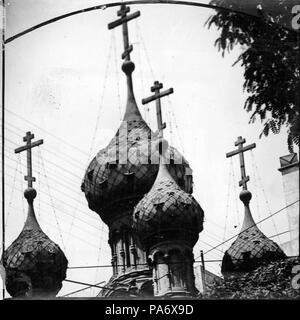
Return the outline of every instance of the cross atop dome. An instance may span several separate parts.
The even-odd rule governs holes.
[[[110,30],[122,25],[123,35],[124,51],[121,56],[124,60],[122,65],[122,69],[126,76],[127,80],[127,102],[126,109],[123,121],[136,120],[142,120],[140,112],[136,104],[133,89],[132,73],[135,69],[135,65],[130,59],[130,53],[133,49],[133,45],[129,45],[128,22],[140,16],[140,11],[127,15],[130,10],[131,9],[124,4],[122,4],[120,10],[116,13],[120,18],[108,24],[108,29]]]
[[[239,154],[240,163],[241,173],[241,179],[239,182],[239,186],[243,186],[243,190],[247,190],[247,183],[250,179],[249,176],[246,175],[245,163],[244,158],[244,152],[252,149],[256,147],[256,144],[254,143],[249,145],[245,147],[243,147],[243,145],[246,141],[246,139],[244,139],[240,135],[235,143],[235,146],[238,146],[238,149],[228,153],[226,153],[226,157],[228,158],[233,156]]]
[[[156,93],[148,98],[142,99],[142,105],[146,104],[155,100],[156,102],[156,109],[157,121],[158,129],[160,137],[161,139],[163,136],[163,131],[166,127],[166,123],[164,122],[163,124],[162,120],[161,103],[160,98],[171,94],[175,91],[171,88],[162,92],[159,90],[163,88],[163,84],[158,81],[155,81],[153,86],[151,88],[151,92],[152,92]]]
[[[20,147],[16,149],[15,148],[15,153],[19,153],[24,151],[27,150],[27,176],[24,177],[25,180],[28,181],[28,187],[32,187],[32,182],[36,181],[35,180],[35,177],[32,176],[32,154],[31,149],[44,143],[42,139],[37,141],[33,143],[31,143],[32,139],[34,139],[34,133],[33,135],[30,131],[28,132],[27,132],[25,137],[23,137],[23,141],[26,142],[27,142],[25,146]]]
[[[130,51],[131,53],[133,49],[133,45],[129,45],[129,40],[128,27],[127,23],[131,20],[132,20],[140,16],[140,11],[138,11],[129,15],[126,14],[130,11],[130,7],[128,7],[124,4],[122,4],[120,9],[117,13],[117,15],[121,17],[121,18],[112,22],[108,24],[108,28],[109,30],[121,25],[122,25],[123,33],[124,51],[122,55],[122,59],[129,60],[130,60]]]
[[[221,271],[224,277],[231,276],[243,272],[248,272],[253,270],[260,266],[263,263],[267,261],[271,262],[279,259],[283,259],[286,257],[284,253],[276,243],[264,235],[255,222],[252,216],[250,208],[250,201],[252,197],[251,193],[247,188],[247,182],[251,179],[246,174],[244,156],[244,152],[252,149],[256,147],[255,143],[249,145],[244,147],[243,144],[247,141],[244,139],[240,135],[234,145],[239,147],[238,149],[225,154],[227,158],[228,158],[238,154],[240,159],[241,177],[239,184],[243,188],[239,196],[244,205],[244,217],[241,229],[236,239],[226,251],[223,257]]]
[[[31,297],[35,298],[46,297],[48,299],[56,296],[62,286],[62,282],[65,280],[68,261],[60,247],[54,242],[44,233],[39,224],[36,217],[34,207],[34,200],[37,195],[37,191],[31,186],[35,179],[32,175],[32,158],[31,149],[44,143],[42,139],[32,143],[32,139],[34,139],[34,135],[29,130],[23,140],[27,144],[14,150],[16,154],[27,150],[27,175],[25,179],[28,183],[28,187],[24,192],[24,196],[28,203],[28,208],[27,217],[22,230],[18,237],[5,251],[2,259],[6,274],[5,282],[7,291],[13,298],[17,297],[22,298]]]

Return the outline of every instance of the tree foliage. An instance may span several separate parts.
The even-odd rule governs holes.
[[[265,263],[258,268],[251,272],[244,273],[238,276],[233,276],[230,278],[217,281],[207,285],[207,290],[206,294],[201,296],[202,299],[281,299],[300,299],[300,291],[296,288],[297,279],[295,277],[297,270],[293,270],[300,264],[299,258],[290,258],[269,263]]]
[[[247,112],[251,112],[250,123],[254,122],[258,117],[264,125],[260,136],[268,136],[270,132],[278,134],[283,126],[287,126],[289,151],[293,151],[293,143],[299,146],[300,121],[299,114],[300,88],[300,49],[299,44],[300,40],[299,33],[286,25],[286,19],[291,16],[291,6],[295,0],[280,0],[275,5],[273,0],[271,4],[269,0],[251,0],[251,11],[255,10],[256,15],[245,15],[234,12],[216,9],[216,13],[209,18],[207,22],[208,27],[215,26],[221,32],[215,43],[224,57],[225,51],[230,52],[237,45],[241,45],[242,51],[234,65],[239,62],[244,68],[244,75],[245,81],[243,86],[248,95],[244,105]],[[221,6],[245,12],[245,1],[227,0],[212,0],[210,4]],[[270,14],[270,4],[277,9]]]

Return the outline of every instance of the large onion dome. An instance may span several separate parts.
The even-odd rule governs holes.
[[[223,258],[221,271],[225,275],[232,275],[237,272],[245,272],[253,270],[260,266],[264,262],[270,262],[274,260],[282,259],[286,258],[286,256],[277,243],[268,238],[264,234],[257,226],[253,219],[249,206],[252,195],[248,190],[243,190],[240,194],[240,200],[244,203],[245,209],[244,221],[240,232],[237,238],[225,253]]]
[[[159,156],[157,151],[154,147],[158,135],[153,133],[142,117],[136,103],[133,92],[131,74],[134,69],[134,64],[130,61],[125,61],[121,66],[127,77],[128,96],[125,115],[119,129],[106,148],[100,150],[89,165],[86,171],[81,188],[87,199],[89,207],[100,215],[103,221],[108,224],[115,219],[116,215],[123,213],[134,207],[147,191],[149,191],[154,182],[158,172],[159,162]],[[171,175],[181,188],[187,192],[192,193],[192,181],[191,170],[187,162],[177,150],[171,147],[168,151],[170,158],[168,166]]]
[[[189,194],[180,188],[168,170],[167,166],[163,162],[164,156],[160,165],[158,174],[154,183],[151,189],[135,207],[133,215],[133,228],[144,246],[148,248],[162,241],[175,240],[182,240],[187,242],[190,246],[194,246],[198,239],[198,235],[203,229],[203,224],[204,212],[196,200]],[[168,145],[166,140],[157,143],[157,149],[159,144],[163,150],[167,149]]]
[[[43,232],[38,223],[34,212],[33,201],[36,196],[36,190],[32,188],[25,189],[24,195],[28,202],[28,215],[23,229],[18,237],[8,248],[3,255],[3,263],[6,273],[6,289],[12,297],[33,297],[54,296],[58,293],[62,286],[62,282],[66,277],[66,271],[68,262],[63,252],[57,244],[55,243]]]

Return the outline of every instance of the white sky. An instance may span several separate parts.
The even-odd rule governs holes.
[[[125,107],[126,97],[125,78],[120,68],[123,46],[120,27],[113,31],[107,30],[107,24],[117,18],[117,7],[85,13],[65,19],[37,30],[6,45],[6,221],[6,247],[16,238],[22,229],[27,205],[21,191],[26,188],[23,177],[26,173],[26,154],[20,154],[21,167],[14,149],[23,144],[22,138],[29,129],[34,133],[36,139],[44,138],[44,145],[33,150],[33,171],[37,181],[34,185],[38,192],[35,208],[40,225],[50,238],[64,248],[70,266],[110,265],[110,249],[107,243],[107,228],[94,212],[90,211],[84,196],[80,189],[81,181],[88,163],[99,149],[106,146],[117,129]],[[248,144],[256,142],[257,148],[245,154],[246,170],[251,179],[248,186],[253,195],[251,206],[254,219],[258,221],[285,206],[281,175],[279,171],[279,157],[288,154],[285,131],[275,136],[259,139],[259,134],[262,128],[260,122],[248,125],[249,115],[243,108],[246,95],[243,91],[243,69],[239,66],[231,67],[241,49],[223,57],[213,45],[218,33],[213,27],[210,31],[203,25],[213,11],[200,8],[170,5],[131,5],[131,12],[141,10],[141,17],[129,23],[130,41],[135,46],[131,57],[137,66],[133,76],[136,99],[141,111],[145,115],[145,107],[141,105],[141,99],[150,95],[150,88],[154,80],[163,81],[165,89],[173,86],[175,94],[162,100],[163,118],[167,123],[166,136],[170,142],[182,152],[192,167],[194,178],[194,195],[205,211],[206,223],[194,251],[197,258],[201,249],[205,251],[238,232],[243,216],[243,205],[238,199],[240,174],[238,156],[232,158],[233,174],[230,170],[232,162],[225,157],[225,153],[235,149],[234,143],[239,135],[245,137]],[[105,2],[105,1],[62,0],[58,2],[53,0],[14,0],[7,3],[7,38],[31,26],[58,15]],[[112,268],[68,270],[67,279],[92,283],[109,280]],[[287,218],[284,211],[259,226],[269,236],[288,230]],[[83,287],[65,282],[59,296]],[[156,130],[154,104],[146,115],[152,129]],[[205,256],[206,260],[222,259],[222,251],[214,250]],[[207,270],[220,274],[220,263],[206,263]],[[78,296],[90,296],[97,294],[98,288],[81,292]],[[285,234],[273,240],[284,242],[290,238]],[[174,134],[169,134],[171,117]],[[226,250],[231,242],[218,249]],[[228,216],[226,231],[224,235],[226,216]]]

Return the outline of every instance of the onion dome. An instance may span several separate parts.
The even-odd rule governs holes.
[[[236,272],[247,272],[255,269],[260,266],[264,262],[269,262],[274,260],[287,258],[286,256],[277,243],[268,238],[264,234],[257,226],[254,221],[250,210],[249,203],[253,195],[247,189],[240,192],[240,200],[244,203],[245,209],[244,221],[240,232],[237,238],[225,253],[223,258],[221,271],[224,275]]]
[[[3,255],[3,265],[6,271],[6,289],[12,297],[33,297],[54,296],[58,293],[62,286],[62,282],[66,277],[66,271],[68,262],[63,252],[57,244],[56,244],[43,232],[38,223],[34,212],[33,201],[37,194],[35,189],[29,188],[25,190],[24,195],[28,202],[28,215],[23,229],[18,237],[8,248]]]
[[[134,63],[127,60],[123,62],[122,69],[126,75],[128,92],[126,110],[123,120],[116,134],[105,149],[100,150],[90,163],[86,171],[81,188],[85,194],[90,209],[97,212],[105,223],[110,224],[118,214],[131,210],[151,187],[153,184],[157,175],[159,166],[159,155],[156,149],[153,147],[158,138],[157,134],[154,134],[142,117],[138,108],[134,97],[131,74],[134,69]],[[187,162],[177,150],[171,147],[168,151],[170,158],[169,164],[167,165],[171,175],[178,185],[187,192],[192,193],[192,181],[191,170]]]
[[[144,246],[149,248],[158,243],[164,241],[173,240],[182,240],[187,242],[190,246],[194,246],[198,239],[198,235],[203,229],[203,224],[204,212],[192,195],[180,188],[169,172],[167,166],[164,164],[165,154],[168,144],[165,139],[156,144],[158,148],[162,149],[162,156],[158,174],[154,183],[151,189],[135,207],[133,215],[133,228]]]

